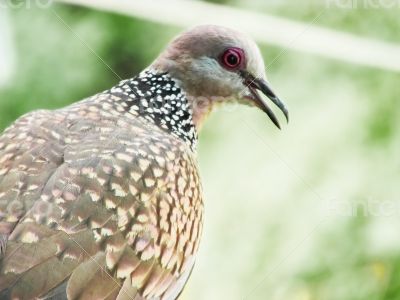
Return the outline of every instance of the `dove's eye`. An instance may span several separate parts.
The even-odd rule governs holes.
[[[226,68],[232,70],[237,69],[242,66],[243,66],[244,57],[244,53],[242,49],[236,48],[230,48],[226,50],[225,50],[220,59],[221,64]]]

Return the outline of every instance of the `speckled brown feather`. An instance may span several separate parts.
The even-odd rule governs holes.
[[[138,112],[126,109],[128,96],[122,93],[105,92],[66,108],[56,111],[37,111],[22,117],[3,133],[0,139],[0,234],[8,241],[0,263],[0,299],[24,299],[45,298],[60,286],[65,285],[64,294],[70,299],[174,299],[181,291],[193,265],[201,231],[203,210],[199,179],[194,154],[186,142],[145,118]]]

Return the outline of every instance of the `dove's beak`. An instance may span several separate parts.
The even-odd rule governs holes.
[[[267,81],[263,79],[257,78],[247,72],[242,72],[241,75],[244,79],[244,83],[249,90],[250,94],[247,98],[251,99],[257,107],[266,113],[274,124],[280,129],[280,125],[277,118],[271,109],[267,104],[267,103],[260,95],[258,91],[262,92],[265,95],[282,111],[288,123],[289,117],[288,110],[285,105],[278,97],[272,89]]]

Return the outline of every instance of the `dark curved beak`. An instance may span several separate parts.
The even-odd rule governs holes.
[[[265,95],[282,111],[288,123],[289,121],[289,115],[288,110],[285,105],[278,97],[272,89],[267,81],[263,79],[257,78],[248,72],[242,71],[241,75],[244,81],[244,84],[249,88],[251,95],[251,100],[254,101],[254,104],[267,114],[273,123],[280,129],[281,129],[279,122],[277,118],[271,109],[267,104],[261,97],[258,92],[259,91]]]

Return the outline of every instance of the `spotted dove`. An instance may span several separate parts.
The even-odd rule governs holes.
[[[15,121],[0,137],[0,299],[176,299],[187,282],[194,264],[201,234],[204,208],[196,158],[197,133],[205,117],[216,104],[235,101],[261,108],[279,128],[278,120],[257,91],[264,93],[287,115],[287,110],[271,89],[266,79],[263,60],[256,44],[244,34],[220,26],[204,25],[193,28],[177,37],[153,63],[136,77],[121,82],[110,89],[67,107],[53,111],[41,110],[29,113]]]

